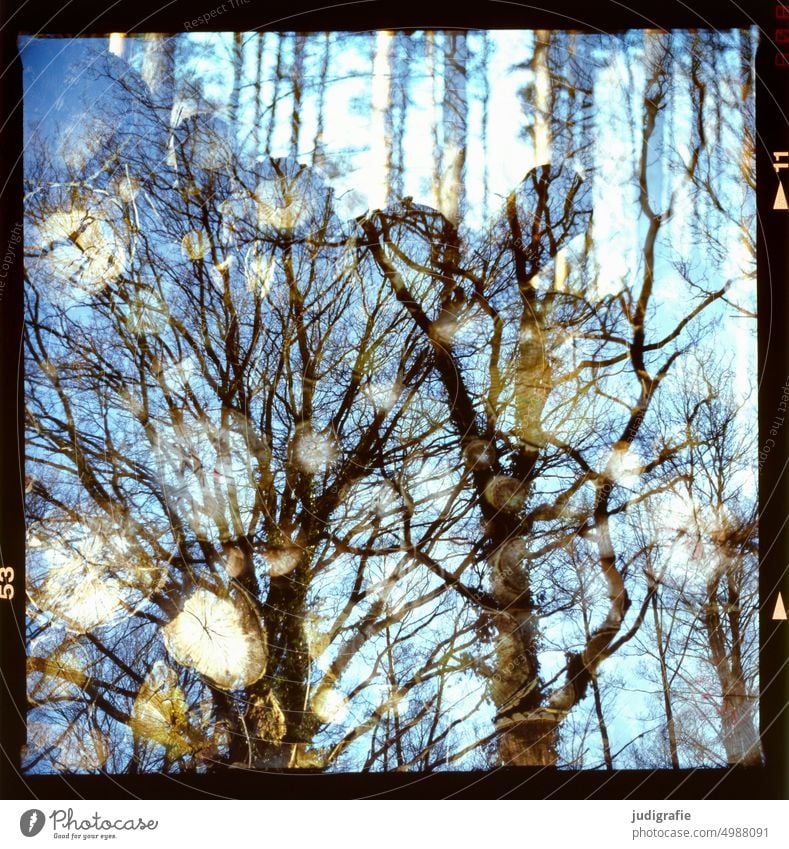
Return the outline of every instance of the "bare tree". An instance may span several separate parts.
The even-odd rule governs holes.
[[[259,143],[270,153],[279,126],[290,157],[248,156],[238,61],[227,112],[208,103],[172,40],[150,40],[138,75],[106,54],[90,68],[125,116],[73,156],[58,156],[46,136],[31,140],[26,159],[26,325],[31,729],[27,769],[173,771],[222,767],[429,770],[501,764],[613,768],[621,758],[647,757],[657,738],[620,729],[615,706],[634,678],[628,649],[639,645],[661,701],[652,706],[667,734],[667,763],[758,760],[754,702],[754,520],[750,497],[733,494],[752,471],[752,448],[741,434],[752,410],[742,398],[725,401],[709,369],[710,337],[747,316],[748,292],[694,259],[749,153],[738,147],[735,166],[712,147],[709,128],[729,140],[748,99],[733,101],[711,123],[705,87],[723,68],[698,65],[702,43],[694,34],[631,34],[622,38],[539,33],[530,61],[535,89],[520,94],[536,111],[533,146],[545,155],[503,199],[498,216],[482,236],[467,224],[473,77],[465,33],[429,33],[421,42],[428,86],[435,86],[433,138],[447,149],[432,165],[436,209],[393,195],[394,170],[407,168],[406,95],[391,82],[403,48],[392,34],[344,36],[340,46],[374,61],[373,146],[378,145],[381,206],[348,222],[336,214],[337,196],[322,176],[300,161],[306,128],[315,127],[313,166],[328,164],[333,86],[327,36],[278,36],[267,122]],[[667,569],[665,548],[693,537],[711,566],[703,586]],[[595,102],[594,91],[634,57],[644,65],[644,85],[626,79],[624,106]],[[688,500],[716,517],[671,530],[665,512],[684,487]],[[687,676],[717,682],[713,709],[681,692]],[[621,192],[622,221],[601,222],[599,196],[614,185]],[[690,245],[674,244],[672,228],[680,213],[693,222]],[[625,126],[629,135],[613,178],[608,152]],[[665,128],[678,114],[690,129],[676,145]],[[725,39],[729,60],[746,49],[743,41]],[[288,117],[276,103],[284,91],[293,101]],[[719,737],[688,719],[693,710]],[[264,91],[259,51],[255,92]]]

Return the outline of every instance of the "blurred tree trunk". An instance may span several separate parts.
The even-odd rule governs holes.
[[[379,31],[376,36],[372,78],[372,136],[371,143],[372,185],[370,189],[370,207],[376,209],[384,209],[390,204],[392,189],[393,139],[392,104],[392,51],[394,40],[394,33],[390,31]]]
[[[437,33],[429,30],[426,34],[426,47],[428,76],[432,86],[432,117],[431,126],[433,154],[431,176],[431,204],[436,210],[441,208],[441,173],[442,151],[442,127],[441,120],[442,116],[439,83],[441,78],[439,58]]]
[[[277,41],[277,54],[276,63],[274,71],[273,88],[269,110],[269,117],[265,141],[265,148],[264,153],[269,156],[272,150],[280,93],[280,89],[283,75],[284,53],[283,47],[285,39],[283,34],[273,34]]]
[[[736,574],[736,565],[742,561],[730,540],[726,540],[717,567],[707,585],[707,597],[703,615],[710,652],[710,658],[721,688],[721,737],[729,764],[756,766],[761,763],[760,743],[754,713],[754,700],[749,694],[742,663],[742,650],[743,628],[741,623],[743,602]],[[725,606],[720,603],[720,593],[725,596]]]
[[[483,209],[483,220],[487,220],[490,214],[490,166],[489,133],[491,88],[490,79],[490,60],[492,53],[490,38],[488,32],[484,31],[479,36],[482,40],[482,49],[480,58],[479,71],[482,77],[482,94],[481,105],[482,109],[481,138],[483,149],[483,182],[482,187]]]
[[[233,33],[233,48],[232,67],[233,81],[231,93],[230,108],[230,120],[231,132],[235,137],[239,130],[240,106],[240,102],[243,74],[243,33]]]
[[[291,127],[290,154],[294,159],[298,158],[302,120],[302,104],[304,81],[304,56],[306,37],[303,33],[295,33],[293,47],[293,58],[291,68],[291,79],[293,103],[291,114]]]
[[[465,199],[464,186],[467,139],[467,67],[468,55],[466,34],[461,32],[447,32],[445,36],[444,51],[443,150],[441,172],[441,192],[439,209],[452,224],[458,224]]]
[[[664,639],[661,615],[659,611],[658,595],[656,592],[652,597],[653,624],[654,624],[661,680],[670,758],[672,767],[678,770],[679,762],[676,728],[671,697],[671,687],[666,659],[668,646]]]
[[[151,34],[145,38],[143,51],[142,76],[152,92],[155,109],[161,122],[169,128],[175,95],[175,64],[176,38],[161,34]]]
[[[408,35],[398,32],[395,37],[393,48],[394,57],[392,62],[393,74],[392,80],[393,98],[393,154],[392,177],[392,193],[395,198],[402,198],[405,194],[404,178],[406,165],[405,160],[405,137],[409,106],[409,92],[411,81],[412,41]]]
[[[532,137],[534,152],[534,165],[544,164],[551,161],[551,143],[550,132],[551,110],[551,82],[548,61],[552,35],[550,31],[544,30],[537,30],[534,35],[535,41],[532,63],[532,69],[534,76],[534,120],[532,126]]]
[[[254,156],[258,156],[261,152],[260,147],[262,134],[261,130],[263,98],[262,94],[263,72],[263,61],[265,42],[265,33],[259,32],[256,37],[256,58],[254,92],[253,142],[254,150]]]
[[[602,746],[604,762],[607,769],[613,770],[613,759],[611,750],[609,733],[604,711],[602,693],[596,672],[591,680],[596,716]],[[580,564],[576,569],[579,578],[580,592],[580,606],[583,623],[585,643],[591,639],[592,629],[590,617],[590,608],[583,568]]]
[[[108,48],[109,52],[122,59],[128,59],[128,55],[129,41],[125,33],[111,33],[108,40]]]
[[[317,116],[315,137],[313,147],[312,166],[319,169],[324,163],[325,158],[324,149],[325,115],[325,106],[329,67],[331,52],[331,33],[326,32],[324,36],[323,52],[318,83]]]

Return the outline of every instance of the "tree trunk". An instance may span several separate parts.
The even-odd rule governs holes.
[[[385,209],[391,201],[393,146],[392,105],[392,47],[395,33],[388,31],[378,31],[376,41],[372,80],[372,126],[370,207],[374,209]]]
[[[549,163],[551,142],[549,125],[551,112],[550,103],[551,88],[550,83],[550,73],[548,65],[548,54],[551,35],[550,31],[544,30],[538,30],[535,34],[535,45],[533,59],[533,68],[535,83],[534,117],[532,134],[533,138],[534,154],[533,166]]]
[[[405,132],[410,101],[409,96],[412,45],[409,36],[399,33],[395,38],[394,44],[393,75],[392,84],[394,105],[392,124],[393,140],[393,156],[391,186],[391,192],[396,199],[405,196],[404,178],[406,166],[405,161]]]
[[[155,108],[165,126],[169,127],[175,92],[175,54],[176,42],[174,38],[161,34],[153,34],[145,38],[142,68],[142,76],[152,92]]]
[[[498,747],[502,765],[535,766],[554,765],[557,759],[556,736],[560,716],[544,708],[538,661],[538,635],[528,573],[522,562],[526,547],[523,540],[515,536],[505,522],[495,518],[488,521],[494,547],[491,559],[491,586],[497,609],[492,619],[497,633],[495,673],[491,682],[491,696],[497,708]]]
[[[604,713],[602,696],[596,672],[592,675],[591,682],[596,714],[603,752],[604,762],[607,769],[613,770],[613,759],[610,744],[610,739]],[[584,629],[584,640],[588,644],[592,635],[588,604],[588,599],[582,566],[576,570],[579,578],[581,593],[581,611]]]
[[[127,59],[128,45],[128,40],[125,33],[111,33],[108,40],[108,48],[109,52],[121,59]]]
[[[723,694],[721,715],[722,729],[722,738],[728,763],[749,766],[760,766],[762,761],[759,736],[755,724],[753,700],[746,695],[743,683],[734,676],[728,676]]]
[[[298,156],[302,119],[301,113],[304,79],[304,61],[305,35],[297,33],[294,37],[294,50],[291,74],[293,104],[291,116],[290,156],[295,160]]]
[[[439,208],[446,218],[456,226],[459,222],[464,199],[464,181],[467,139],[467,93],[466,89],[467,53],[466,34],[457,32],[449,32],[445,36],[444,89],[443,120],[444,136],[442,167],[441,204]]]
[[[256,64],[254,90],[255,94],[253,126],[253,153],[256,158],[260,154],[262,111],[262,88],[263,76],[264,34],[259,32],[256,39]]]
[[[243,40],[242,33],[234,33],[233,38],[233,58],[232,62],[233,72],[233,84],[231,93],[230,108],[230,117],[231,131],[234,135],[238,133],[239,125],[240,100],[243,72]]]
[[[671,766],[675,769],[679,769],[679,760],[676,731],[671,698],[671,692],[666,661],[666,653],[667,647],[664,643],[662,626],[658,609],[658,598],[657,593],[652,596],[652,607],[661,676],[661,680],[671,762]]]
[[[325,117],[325,106],[328,72],[331,53],[331,33],[324,33],[324,47],[319,82],[317,102],[317,116],[315,137],[313,147],[312,164],[314,168],[321,168],[324,164],[325,158],[324,147]]]
[[[272,720],[265,711],[273,695],[284,720],[279,727],[283,738],[261,741],[259,749],[263,762],[270,767],[281,768],[299,765],[299,756],[310,742],[319,724],[309,708],[310,659],[307,636],[305,631],[307,590],[309,577],[309,555],[305,552],[296,568],[288,574],[272,577],[266,603],[269,613],[267,625],[271,654],[265,680],[274,682],[261,707],[268,723]]]
[[[273,82],[273,88],[269,110],[270,112],[266,135],[265,146],[265,155],[271,155],[274,138],[274,134],[282,80],[284,43],[284,36],[281,34],[274,34],[277,40],[277,56]]]
[[[441,114],[439,94],[439,72],[438,47],[436,33],[430,30],[426,34],[426,47],[428,71],[428,76],[432,84],[432,119],[431,126],[433,153],[433,166],[431,172],[431,204],[436,210],[441,208],[441,163],[442,157],[441,134]]]
[[[492,52],[489,33],[483,31],[480,35],[483,41],[481,61],[482,83],[483,83],[481,140],[483,147],[483,183],[482,187],[483,197],[483,220],[487,221],[490,214],[490,170],[489,137],[490,104],[491,88],[489,73],[489,65]]]
[[[753,700],[749,697],[740,661],[741,643],[742,638],[739,628],[739,596],[733,594],[732,583],[729,579],[729,605],[733,612],[730,617],[731,647],[727,652],[724,628],[718,596],[720,584],[725,573],[728,577],[737,553],[730,558],[726,553],[721,552],[715,573],[708,583],[704,619],[710,650],[710,658],[721,688],[721,737],[729,764],[758,765],[762,762],[759,738],[754,719]]]

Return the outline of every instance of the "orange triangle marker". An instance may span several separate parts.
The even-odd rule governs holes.
[[[787,199],[782,185],[779,181],[779,185],[773,207],[774,210],[785,210],[789,209],[789,204],[787,204]]]
[[[774,620],[787,620],[787,614],[782,597],[781,593],[779,591],[772,618]]]

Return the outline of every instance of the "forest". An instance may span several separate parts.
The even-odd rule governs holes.
[[[27,617],[27,773],[207,773],[224,769],[423,772],[520,767],[673,769],[759,763],[754,31],[445,31],[191,33],[21,39],[25,117],[24,186]]]

